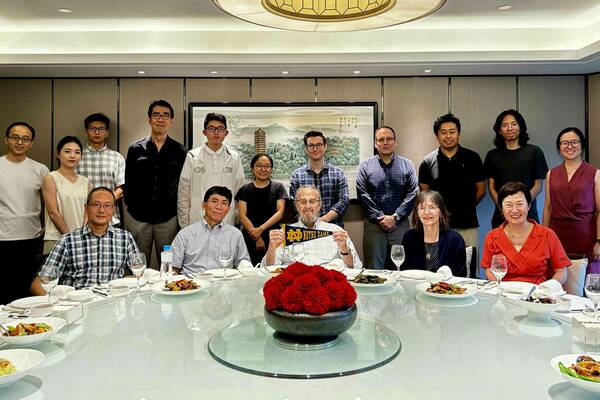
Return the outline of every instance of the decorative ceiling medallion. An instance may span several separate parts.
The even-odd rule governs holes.
[[[320,32],[353,31],[373,29],[401,24],[427,16],[433,13],[443,6],[446,0],[212,0],[218,7],[230,15],[254,24],[285,30]]]
[[[346,21],[366,18],[380,14],[388,10],[395,5],[396,0],[287,0],[262,0],[262,4],[268,11],[281,16],[302,20],[319,22],[324,21]]]

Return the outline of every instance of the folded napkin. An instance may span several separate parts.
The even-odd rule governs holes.
[[[453,275],[451,270],[449,267],[449,266],[444,265],[437,270],[437,274],[441,275],[443,280],[447,280],[451,278]]]
[[[237,269],[251,268],[255,268],[254,267],[250,261],[244,259],[242,260],[241,260],[237,267]]]
[[[418,280],[432,280],[441,279],[442,277],[436,273],[430,271],[422,270],[406,270],[398,272],[401,279]]]
[[[340,259],[335,259],[326,264],[322,265],[324,268],[329,269],[340,271],[344,270],[346,267],[344,261]]]
[[[565,292],[562,286],[558,281],[554,279],[550,279],[540,284],[539,287],[547,290],[549,296],[559,296],[564,294]]]
[[[143,273],[142,276],[146,281],[154,283],[159,281],[160,279],[160,272],[156,270],[150,268],[146,268]]]

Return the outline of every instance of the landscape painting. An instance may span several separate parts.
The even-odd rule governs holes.
[[[190,120],[187,143],[192,148],[201,145],[206,141],[202,132],[205,115],[209,112],[223,113],[227,119],[229,133],[225,140],[225,144],[240,153],[247,181],[251,181],[250,161],[257,152],[265,152],[273,158],[274,164],[272,179],[281,182],[289,191],[289,178],[293,170],[307,161],[303,140],[304,134],[311,130],[321,131],[327,138],[328,147],[325,156],[326,161],[342,169],[346,173],[351,198],[356,198],[356,174],[360,161],[374,154],[373,137],[377,122],[377,103],[189,103],[189,112]]]

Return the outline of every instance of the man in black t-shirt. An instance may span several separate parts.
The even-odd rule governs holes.
[[[501,205],[497,203],[499,189],[506,183],[512,181],[521,182],[530,190],[532,201],[528,216],[539,223],[538,211],[535,199],[543,187],[543,183],[548,167],[542,150],[537,146],[528,144],[529,136],[527,132],[527,126],[523,116],[518,111],[510,109],[504,111],[497,116],[493,129],[497,133],[494,142],[496,148],[489,151],[485,159],[484,165],[488,179],[488,187],[492,198],[496,204],[496,209],[492,221],[492,227],[498,227],[504,220],[501,210]]]
[[[460,146],[459,141],[461,129],[461,122],[452,114],[446,114],[436,119],[433,126],[433,130],[440,145],[438,149],[425,156],[419,168],[419,184],[420,190],[435,190],[441,193],[450,214],[450,227],[462,235],[466,245],[478,247],[478,222],[476,210],[476,206],[485,195],[485,176],[480,156],[475,152]]]

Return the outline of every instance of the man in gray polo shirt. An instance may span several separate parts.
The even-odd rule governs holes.
[[[210,269],[221,268],[219,261],[219,249],[224,246],[228,247],[233,258],[233,266],[238,266],[241,260],[251,261],[241,232],[232,225],[227,224],[223,221],[228,214],[232,199],[232,193],[228,188],[221,186],[213,186],[206,191],[202,205],[204,216],[202,220],[187,226],[180,231],[175,238],[172,245],[173,255],[173,267],[176,272],[193,273],[198,272],[200,273]]]

